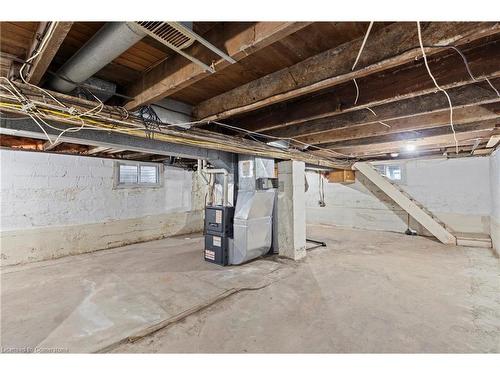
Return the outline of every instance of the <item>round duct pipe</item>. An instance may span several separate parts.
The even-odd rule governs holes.
[[[57,72],[58,75],[76,83],[81,83],[88,79],[143,38],[146,34],[138,28],[126,22],[108,22],[73,55]],[[76,88],[76,85],[61,78],[55,77],[48,83],[52,88],[60,92],[69,92]]]

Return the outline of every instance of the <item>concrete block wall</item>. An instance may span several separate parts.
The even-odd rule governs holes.
[[[500,149],[497,149],[490,157],[490,182],[491,204],[490,227],[490,233],[492,240],[494,249],[498,256],[500,253]]]
[[[0,150],[1,172],[0,197],[1,201],[0,232],[2,266],[54,258],[70,254],[76,254],[179,234],[195,232],[203,229],[202,212],[204,204],[204,187],[195,174],[178,168],[165,167],[162,186],[151,188],[113,188],[114,161],[109,159],[7,150]]]
[[[490,163],[488,157],[472,157],[474,158],[414,160],[402,162],[404,178],[400,185],[419,201],[456,231],[483,233],[490,233],[491,196],[490,191]],[[308,223],[319,223],[366,229],[402,232],[406,231],[408,215],[387,196],[362,175],[357,172],[355,184],[345,185],[325,182],[325,195],[326,207],[319,207],[319,178],[316,172],[307,172],[309,189],[306,195],[307,219]],[[411,220],[411,227],[424,235],[429,235],[426,230]]]

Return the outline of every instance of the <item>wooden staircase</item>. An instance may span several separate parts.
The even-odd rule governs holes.
[[[402,188],[381,174],[368,162],[358,162],[353,165],[353,169],[357,170],[365,176],[400,206],[404,210],[440,241],[445,244],[466,246],[479,247],[492,247],[491,239],[488,235],[473,233],[456,233],[419,202],[412,197]]]

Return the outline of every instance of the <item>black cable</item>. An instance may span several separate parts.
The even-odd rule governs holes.
[[[146,136],[151,139],[154,139],[155,130],[161,130],[162,121],[161,120],[154,110],[150,105],[146,105],[139,108],[138,114],[145,127]]]

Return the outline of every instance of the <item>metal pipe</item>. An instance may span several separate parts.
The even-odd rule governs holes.
[[[147,35],[138,28],[132,28],[125,22],[108,22],[71,57],[57,72],[57,74],[75,83],[81,83],[88,79]],[[76,88],[76,85],[58,77],[54,77],[49,83],[51,87],[60,92],[69,92]]]

